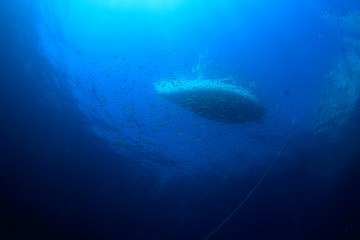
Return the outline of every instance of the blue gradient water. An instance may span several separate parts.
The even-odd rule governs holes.
[[[0,239],[205,239],[241,202],[270,168],[264,179],[238,211],[208,239],[359,239],[358,174],[359,143],[360,33],[359,1],[258,0],[254,1],[127,0],[45,0],[27,1],[0,1],[1,60],[0,66]],[[227,124],[203,118],[166,100],[156,93],[154,82],[181,79],[226,79],[256,95],[267,111],[263,121],[236,124]]]

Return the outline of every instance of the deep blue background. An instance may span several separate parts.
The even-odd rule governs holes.
[[[65,45],[77,54],[86,67],[96,58],[106,66],[113,66],[114,56],[131,58],[134,51],[145,51],[148,43],[157,39],[149,28],[148,38],[131,42],[126,53],[120,48],[111,53],[110,49],[92,49],[95,45],[89,40],[89,48],[78,45],[85,40],[70,39],[68,33],[59,26],[46,32],[43,28],[56,26],[44,23],[38,5],[25,1],[0,1],[0,30],[1,36],[0,55],[0,239],[204,239],[237,205],[251,189],[265,171],[269,161],[276,161],[274,167],[257,190],[240,210],[211,239],[360,239],[359,179],[360,160],[360,102],[356,103],[334,137],[326,132],[315,138],[309,122],[316,120],[311,116],[319,89],[303,90],[305,78],[314,86],[322,85],[314,80],[321,75],[323,70],[341,54],[340,30],[331,24],[325,24],[311,14],[332,11],[337,16],[345,15],[347,11],[356,10],[358,2],[319,1],[315,6],[302,1],[293,1],[284,5],[285,10],[276,7],[280,15],[288,11],[295,21],[282,24],[279,16],[260,33],[250,30],[258,25],[256,20],[249,26],[236,23],[216,26],[217,16],[209,23],[207,18],[190,29],[179,27],[180,31],[158,30],[157,35],[170,34],[163,43],[148,50],[154,52],[179,48],[186,59],[164,64],[159,71],[166,71],[174,65],[180,68],[189,60],[195,66],[204,48],[204,40],[211,59],[218,59],[223,63],[214,75],[219,76],[222,71],[234,77],[233,64],[240,62],[244,72],[238,75],[256,78],[260,96],[270,111],[263,125],[251,124],[244,127],[230,126],[237,133],[243,133],[247,136],[256,133],[265,140],[254,138],[254,143],[247,145],[244,155],[234,150],[243,165],[235,163],[233,157],[223,158],[208,164],[206,157],[196,159],[184,150],[184,158],[188,157],[193,162],[183,166],[158,150],[161,143],[152,142],[154,149],[146,149],[140,143],[134,146],[126,129],[130,126],[147,129],[150,123],[144,106],[144,120],[119,120],[111,114],[103,124],[106,114],[93,106],[99,113],[95,114],[84,106],[89,99],[74,87],[75,77],[82,78],[82,74],[73,70],[78,60],[64,50],[62,59],[74,61],[74,65],[62,69],[62,64],[51,62],[49,55],[53,53],[53,49],[44,50],[51,41],[41,37],[52,32],[50,39],[56,39],[59,48]],[[124,149],[92,129],[95,127],[112,129],[129,143]],[[279,148],[289,130],[295,107],[297,126],[281,157],[276,159]],[[173,131],[156,124],[155,130],[165,129],[160,135],[170,139],[168,149],[203,146],[185,142],[183,146],[171,141]],[[224,127],[204,122],[206,133],[198,133],[216,138]],[[100,82],[106,79],[106,72],[81,66],[92,74],[101,71],[95,78]],[[238,26],[249,34],[240,45],[241,34],[228,37]],[[185,135],[192,130],[191,116],[182,123]],[[201,13],[208,18],[215,12],[212,0],[211,5]],[[143,102],[132,95],[121,95],[123,101]],[[211,154],[222,156],[221,149],[231,149],[226,142]],[[146,56],[133,62],[136,69],[150,58]],[[79,79],[84,90],[98,88],[97,83],[87,85]],[[105,31],[98,39],[91,38],[93,42],[106,41],[109,37]],[[228,16],[227,22],[238,15],[236,8]],[[188,36],[201,29],[203,33],[193,38]],[[117,129],[110,122],[121,123],[123,128]],[[316,38],[320,30],[328,39]],[[267,22],[274,12],[263,14]],[[136,72],[127,75],[130,79],[141,74]],[[115,97],[104,91],[109,102]],[[154,22],[154,27],[162,21],[161,17]],[[310,11],[296,11],[298,6]],[[284,89],[290,91],[289,97],[283,93]],[[303,98],[303,94],[314,94],[308,98]],[[176,41],[181,34],[186,39]],[[265,44],[258,44],[267,36]],[[99,104],[100,100],[95,100],[90,104]],[[228,50],[233,54],[222,56]],[[157,80],[149,77],[143,81]],[[201,3],[194,8],[202,9]],[[137,32],[129,37],[139,36]],[[250,4],[248,11],[255,7]],[[152,63],[144,66],[149,69]]]

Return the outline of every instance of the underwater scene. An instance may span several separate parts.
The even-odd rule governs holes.
[[[154,240],[201,239],[244,240],[360,239],[360,0],[352,0],[49,0],[0,0],[0,240],[27,239],[89,239]]]

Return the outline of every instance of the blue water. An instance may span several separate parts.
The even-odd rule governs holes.
[[[360,8],[359,0],[336,1],[284,0],[268,1],[262,0],[46,0],[0,0],[0,78],[0,239],[152,239],[156,240],[181,239],[330,239],[360,239],[359,177],[360,141]],[[156,93],[155,82],[182,78],[193,79],[226,79],[256,95],[267,112],[262,121],[237,124],[228,124],[203,118],[166,100]],[[243,204],[220,228],[216,229],[244,200]]]

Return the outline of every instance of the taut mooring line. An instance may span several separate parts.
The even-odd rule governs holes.
[[[274,164],[280,157],[284,149],[291,134],[292,133],[295,121],[295,112],[294,110],[294,115],[291,127],[289,132],[285,139],[277,156],[274,161],[272,161],[270,165],[262,176],[258,181],[256,184],[246,196],[240,203],[225,219],[204,238],[204,240],[207,240],[218,230],[238,211],[259,186],[270,171]]]

